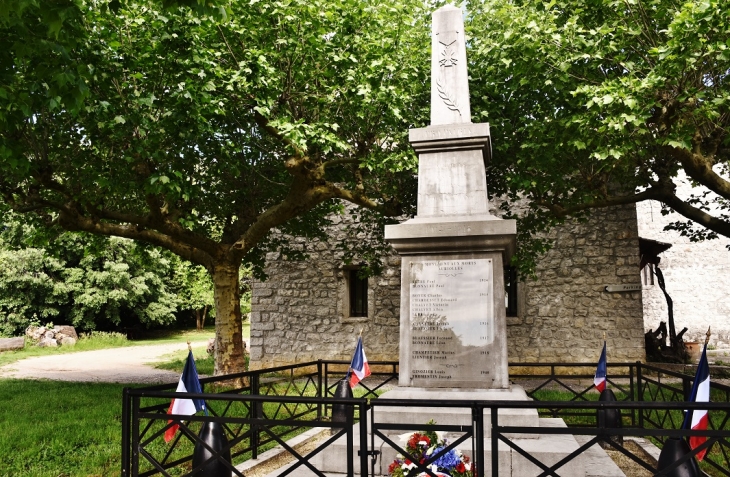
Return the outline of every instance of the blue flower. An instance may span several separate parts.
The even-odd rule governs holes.
[[[450,451],[443,455],[434,462],[439,468],[446,470],[452,470],[462,461],[454,449],[450,450]],[[438,454],[441,450],[445,448],[444,446],[440,446],[433,450],[432,456]]]

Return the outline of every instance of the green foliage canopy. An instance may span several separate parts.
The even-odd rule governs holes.
[[[668,0],[526,1],[493,0],[469,3],[470,63],[473,110],[482,113],[478,120],[490,122],[496,151],[489,172],[490,190],[496,194],[507,194],[508,205],[527,198],[530,212],[520,225],[523,233],[542,228],[573,214],[580,215],[591,208],[630,203],[650,199],[658,200],[688,220],[674,225],[696,239],[730,234],[728,163],[730,156],[730,4],[725,0],[681,1]],[[690,178],[697,192],[690,198],[677,195],[676,182],[684,175]]]
[[[241,370],[239,266],[245,261],[260,272],[266,250],[287,250],[286,236],[320,237],[328,213],[338,208],[335,199],[345,200],[390,216],[404,213],[403,190],[413,187],[415,159],[406,140],[408,126],[423,125],[427,103],[428,27],[426,6],[421,1],[299,0],[229,2],[225,19],[177,6],[164,10],[159,2],[127,1],[109,8],[104,0],[65,0],[61,23],[43,19],[42,12],[53,2],[26,0],[21,8],[0,12],[0,33],[10,46],[0,59],[0,191],[5,202],[19,212],[33,212],[64,228],[149,242],[205,267],[212,276],[216,292],[217,373]],[[283,234],[270,237],[272,228]]]

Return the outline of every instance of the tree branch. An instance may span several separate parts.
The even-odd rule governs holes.
[[[671,147],[667,147],[668,153],[677,158],[678,158],[688,176],[699,183],[726,199],[730,199],[730,183],[712,170],[712,164],[702,155],[683,149]]]
[[[647,200],[660,200],[662,193],[659,187],[652,187],[641,192],[632,195],[608,197],[604,199],[577,205],[564,207],[559,204],[556,204],[543,199],[533,201],[534,204],[546,208],[554,215],[559,218],[564,218],[568,216],[594,208],[601,208],[635,203]]]
[[[680,199],[672,193],[665,192],[660,196],[659,200],[666,205],[670,207],[675,211],[685,217],[719,234],[730,238],[730,223],[724,220],[715,217],[699,209]]]
[[[163,247],[194,263],[201,265],[211,271],[214,264],[214,257],[205,251],[185,243],[178,239],[156,231],[131,225],[123,225],[103,222],[79,215],[76,211],[63,208],[59,220],[62,227],[68,230],[77,230],[107,236],[115,236],[144,241],[151,244]]]

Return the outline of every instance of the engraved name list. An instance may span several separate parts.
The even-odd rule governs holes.
[[[489,378],[489,370],[479,369],[479,357],[489,354],[489,346],[494,340],[494,330],[492,288],[492,259],[469,259],[465,260],[440,260],[412,262],[410,268],[410,295],[411,381],[413,385],[432,385],[439,382],[446,384],[451,381],[470,381]]]

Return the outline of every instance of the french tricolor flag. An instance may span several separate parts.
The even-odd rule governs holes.
[[[176,389],[176,392],[202,393],[202,390],[192,352],[190,349],[185,366]],[[183,415],[192,415],[201,410],[205,410],[205,402],[201,399],[173,399],[167,412],[168,414]],[[167,443],[173,438],[179,427],[177,422],[165,431],[164,438]],[[173,422],[171,419],[168,424]]]
[[[371,374],[367,359],[363,349],[362,337],[359,337],[358,341],[351,363],[349,371],[348,371],[350,387],[353,388],[363,379]]]
[[[697,369],[697,370],[690,396],[690,402],[709,402],[710,392],[710,372],[706,354],[706,344]],[[690,410],[685,417],[683,428],[689,423],[692,430],[706,430],[708,427],[708,420],[709,418],[707,410]],[[693,450],[705,442],[708,438],[701,436],[691,436],[689,439],[689,445]],[[702,461],[708,449],[704,449],[696,454],[697,460]],[[691,415],[691,424],[689,418]]]
[[[597,367],[594,377],[594,384],[598,391],[602,392],[606,389],[607,373],[606,343],[604,340],[604,345]]]

